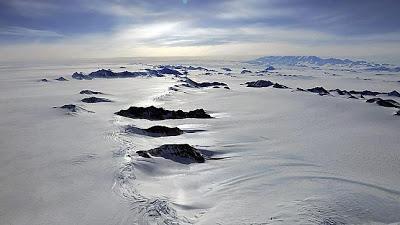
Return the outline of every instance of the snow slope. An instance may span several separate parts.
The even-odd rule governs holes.
[[[400,89],[399,74],[378,74],[365,70],[349,71],[340,69],[287,67],[264,73],[253,73],[264,70],[264,66],[230,61],[168,60],[155,61],[98,63],[88,62],[63,66],[49,65],[3,68],[0,72],[0,224],[283,224],[400,224],[400,142],[399,133],[400,117],[393,115],[397,110],[368,103],[363,99],[354,99],[333,95],[320,96],[314,93],[296,91],[296,87],[307,88],[322,86],[328,89],[365,90],[388,92]],[[117,71],[121,65],[126,66],[123,70],[138,71],[166,64],[173,65],[200,66],[208,69],[207,73],[201,70],[189,71],[189,77],[196,82],[224,82],[231,89],[186,87],[175,76],[84,80],[73,80],[69,75],[77,71],[88,73],[102,68]],[[205,109],[214,119],[189,119],[154,121],[121,117],[113,113],[131,106],[152,106],[188,111],[199,108]],[[142,158],[136,151],[153,149],[164,144],[189,144],[220,159],[198,163],[184,164],[160,157]],[[186,132],[180,136],[156,137],[126,132],[126,126],[146,128],[156,125],[178,127]],[[84,96],[78,93],[86,89],[100,91],[113,102],[90,104],[79,102]],[[260,79],[270,80],[294,89],[252,88],[240,84]],[[74,104],[94,113],[83,111],[71,114],[58,107],[66,104]],[[61,76],[70,80],[61,82],[52,80]],[[254,72],[240,74],[244,67]],[[381,96],[399,101],[398,97]],[[38,82],[43,78],[48,78],[49,82]]]

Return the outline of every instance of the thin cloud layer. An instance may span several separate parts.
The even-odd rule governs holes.
[[[400,58],[399,53],[394,53],[393,49],[399,49],[400,37],[400,15],[396,12],[400,7],[400,2],[393,0],[367,1],[345,0],[334,1],[302,0],[293,1],[285,0],[223,0],[219,1],[205,0],[150,0],[146,1],[130,0],[82,0],[62,1],[38,0],[34,1],[24,0],[0,1],[0,53],[7,53],[9,59],[19,57],[24,48],[28,58],[33,52],[26,51],[44,49],[48,58],[61,57],[59,53],[54,55],[50,49],[67,49],[82,57],[92,57],[98,55],[98,51],[106,51],[108,57],[131,56],[162,56],[222,54],[253,55],[261,55],[276,52],[283,54],[326,54],[326,49],[332,48],[333,55],[350,56],[372,55],[367,50],[359,51],[374,46],[376,56]],[[278,46],[282,49],[270,49]],[[339,52],[344,47],[348,47]]]

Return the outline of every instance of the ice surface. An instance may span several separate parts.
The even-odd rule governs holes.
[[[62,65],[14,65],[0,69],[0,224],[86,224],[374,224],[400,224],[400,129],[400,117],[395,115],[399,109],[366,103],[367,99],[378,98],[400,102],[399,96],[386,94],[400,91],[399,73],[380,74],[362,69],[349,70],[340,68],[281,66],[262,74],[252,73],[240,74],[244,67],[251,71],[263,71],[267,66],[230,61],[146,60],[138,62],[79,62]],[[87,73],[103,68],[119,72],[121,65],[130,72],[158,68],[157,65],[182,65],[173,68],[182,72],[188,70],[188,77],[199,82],[219,82],[228,84],[231,90],[180,87],[175,91],[168,89],[180,83],[180,79],[171,74],[164,77],[141,77],[117,79],[74,80],[70,76],[75,70]],[[198,108],[206,109],[215,119],[189,119],[155,121],[125,118],[113,114],[132,105],[145,107],[152,106],[188,111]],[[144,158],[135,153],[156,148],[165,144],[187,144],[201,150],[205,156],[220,160],[208,160],[204,163],[184,164],[160,157]],[[178,136],[157,137],[126,131],[127,127],[149,128],[153,126],[178,127],[185,132]],[[81,102],[81,90],[94,90],[104,93],[113,101],[108,103],[92,104]],[[286,86],[292,89],[264,88],[250,88],[240,84],[258,80],[266,80]],[[377,96],[362,96],[356,93],[357,100],[338,93],[335,89],[346,90],[366,90],[378,92]],[[95,113],[76,112],[72,117],[63,110],[55,107],[71,104]],[[310,89],[321,86],[330,93],[322,96],[317,93],[297,91],[295,88]],[[61,76],[65,77],[69,82],[36,82],[41,79],[53,80]],[[220,68],[231,68],[230,75]]]

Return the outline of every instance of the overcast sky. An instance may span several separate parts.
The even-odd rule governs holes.
[[[213,0],[72,0],[65,1],[56,0],[0,0],[0,56],[2,60],[25,59],[43,59],[91,57],[194,56],[242,55],[247,56],[276,55],[311,55],[383,59],[400,64],[400,1],[394,0]]]

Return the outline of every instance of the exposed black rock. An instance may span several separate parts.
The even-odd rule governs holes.
[[[400,93],[396,91],[391,91],[393,92],[389,92],[388,95],[389,96],[400,97]]]
[[[156,74],[156,75],[145,72],[131,72],[127,71],[121,72],[114,72],[110,70],[101,69],[101,70],[96,71],[91,73],[87,75],[80,73],[75,72],[72,76],[74,79],[83,80],[91,80],[95,78],[127,78],[143,76],[163,76],[160,74]]]
[[[328,95],[329,93],[327,90],[322,87],[315,87],[313,88],[307,89],[308,92],[317,93],[320,95]]]
[[[286,89],[288,89],[288,87],[280,84],[279,83],[275,83],[273,86],[273,88]]]
[[[104,94],[104,93],[96,91],[87,90],[83,90],[79,93],[81,94],[94,95],[100,94]]]
[[[276,69],[272,66],[270,66],[266,68],[265,71],[271,71]]]
[[[77,106],[73,104],[67,104],[60,107],[60,108],[69,110],[69,111],[73,112],[77,112],[78,110],[78,106]]]
[[[226,68],[220,68],[225,71],[230,72],[233,70],[229,68],[224,67]]]
[[[67,79],[63,77],[60,77],[54,80],[61,81],[69,81]]]
[[[203,67],[197,66],[199,67],[189,66],[187,67],[183,67],[184,69],[191,70],[202,70],[209,71],[209,69]]]
[[[274,85],[274,83],[270,81],[266,80],[257,80],[259,81],[248,82],[244,83],[247,84],[247,87],[256,87],[254,88],[268,87]]]
[[[89,98],[85,98],[81,100],[82,102],[89,103],[93,103],[108,102],[113,102],[110,100],[105,98],[91,97],[87,97]]]
[[[64,105],[60,107],[55,107],[53,108],[58,108],[66,110],[69,113],[75,113],[81,111],[89,112],[91,113],[95,113],[92,111],[90,111],[76,105],[72,104],[67,104],[65,105]]]
[[[165,74],[178,75],[182,75],[182,73],[174,69],[168,68],[169,67],[165,67],[158,71],[160,74]]]
[[[336,90],[331,90],[331,92],[334,91],[338,93],[340,95],[350,95],[350,93],[349,92],[345,90],[335,89]]]
[[[272,66],[270,66],[265,69],[261,71],[256,72],[258,73],[266,73],[274,70],[276,69]]]
[[[241,71],[241,74],[252,73],[252,71],[245,69]]]
[[[179,110],[175,111],[171,110],[166,110],[162,108],[157,108],[153,106],[147,107],[135,107],[133,106],[126,110],[120,110],[120,111],[115,113],[115,114],[126,117],[130,118],[139,119],[158,120],[173,119],[196,118],[213,118],[208,114],[202,109],[197,109],[192,111],[186,112]]]
[[[166,144],[157,148],[151,149],[147,151],[137,151],[138,154],[143,157],[147,158],[151,158],[151,156],[158,157],[162,157],[166,159],[169,159],[173,161],[182,163],[187,164],[196,162],[197,163],[204,163],[206,159],[205,158],[200,151],[193,147],[187,144]]]
[[[230,90],[231,89],[227,86],[223,88],[226,89]]]
[[[75,72],[72,76],[73,79],[82,80],[90,80],[94,79],[90,77],[89,76],[85,75],[84,74],[80,72],[81,73]]]
[[[380,94],[384,94],[385,93],[371,91],[367,90],[361,91],[355,91],[353,90],[348,92],[351,94],[357,94],[371,96],[375,96]]]
[[[38,80],[41,82],[49,82],[49,80],[44,78],[45,79]]]
[[[193,81],[193,80],[189,78],[186,78],[181,81],[185,82],[184,86],[189,87],[196,88],[213,87],[220,86],[227,87],[227,84],[220,82],[201,82],[201,83]]]
[[[127,68],[125,66],[121,66],[118,68],[125,69]]]
[[[353,95],[355,94],[363,96],[365,95],[370,96],[375,96],[381,94],[386,94],[382,92],[368,91],[370,90],[358,91],[353,90],[349,91],[345,90],[335,89],[336,90],[332,90],[330,91],[335,91],[340,95]],[[393,94],[396,94],[396,91],[394,91]]]
[[[162,136],[177,136],[183,134],[183,131],[177,127],[169,128],[171,127],[161,126],[153,126],[147,129],[142,129],[146,132],[159,135]]]
[[[397,101],[389,99],[383,100],[385,99],[377,98],[371,98],[373,99],[369,99],[365,102],[370,103],[375,103],[381,106],[385,107],[389,107],[400,108],[400,104]]]

